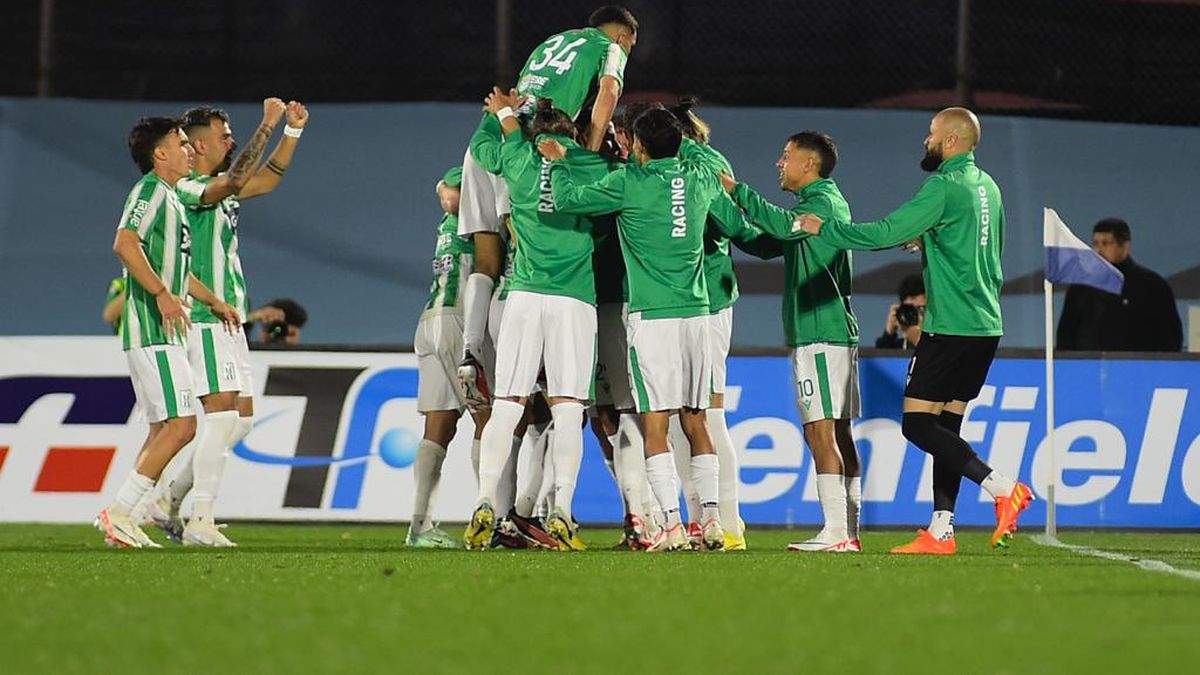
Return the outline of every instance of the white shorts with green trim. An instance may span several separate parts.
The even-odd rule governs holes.
[[[627,318],[627,338],[629,345],[629,375],[638,413],[673,410],[679,408],[704,409],[709,408],[712,376],[712,355],[708,314],[685,318],[643,319],[641,313],[632,313]]]
[[[503,229],[503,216],[511,212],[509,204],[509,191],[504,180],[488,171],[478,164],[468,148],[463,159],[463,174],[460,189],[460,202],[458,235],[465,237],[477,232],[494,233],[501,233]]]
[[[243,334],[240,330],[234,335],[230,335],[223,324],[209,323],[194,323],[190,326],[187,342],[187,352],[195,396],[200,397],[223,392],[243,392],[238,341],[238,336]]]
[[[233,337],[235,344],[237,362],[241,384],[240,397],[244,397],[249,398],[253,396],[254,388],[250,357],[250,352],[246,335],[245,330],[240,330]]]
[[[730,306],[708,316],[710,348],[712,352],[712,380],[711,393],[724,395],[726,386],[727,372],[727,361],[730,349],[733,324],[733,308]]]
[[[634,410],[634,402],[629,382],[628,355],[628,347],[625,320],[628,305],[624,303],[606,303],[597,306],[597,333],[598,355],[596,373],[595,402],[597,406],[611,405],[618,410]]]
[[[126,351],[130,374],[139,407],[148,422],[155,423],[172,418],[194,416],[192,379],[186,349],[179,345],[157,345],[149,347],[135,347]]]
[[[852,419],[861,415],[861,402],[858,373],[858,347],[817,343],[794,348],[791,353],[797,403],[803,424],[828,419]]]
[[[510,291],[505,302],[496,353],[495,397],[523,397],[535,392],[539,373],[544,366],[546,379],[545,394],[550,397],[569,397],[586,401],[593,399],[597,321],[595,307],[574,298],[521,291]]]
[[[414,350],[418,359],[419,375],[417,409],[419,413],[452,410],[462,412],[465,408],[457,378],[457,367],[462,357],[463,343],[463,316],[456,312],[424,314],[418,324],[414,339]]]

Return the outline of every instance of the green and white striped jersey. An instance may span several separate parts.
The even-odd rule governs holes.
[[[244,322],[248,313],[246,285],[238,252],[237,228],[240,204],[235,196],[230,196],[215,204],[203,204],[201,200],[206,185],[213,177],[193,172],[190,176],[180,180],[175,188],[187,211],[192,240],[192,273],[220,298],[237,309]],[[210,307],[198,302],[193,304],[191,320],[196,323],[220,323],[221,319],[214,315]]]
[[[438,235],[434,258],[432,262],[433,280],[430,289],[430,294],[422,315],[445,312],[448,308],[455,312],[461,312],[461,294],[473,265],[474,246],[471,240],[458,236],[458,216],[451,214],[444,214],[438,229]]]
[[[126,201],[117,229],[127,229],[136,233],[141,241],[142,249],[151,267],[173,294],[186,297],[188,285],[190,249],[189,229],[186,211],[174,188],[151,171],[134,185]],[[123,321],[123,349],[128,349],[167,344],[183,345],[184,336],[177,333],[169,340],[163,329],[161,316],[154,296],[126,271],[126,299]]]

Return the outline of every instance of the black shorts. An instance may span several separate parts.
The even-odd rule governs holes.
[[[910,362],[905,393],[905,397],[934,402],[970,401],[979,395],[998,347],[999,337],[935,335],[923,333]]]

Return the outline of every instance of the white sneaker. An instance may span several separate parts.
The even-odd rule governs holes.
[[[672,551],[681,549],[690,550],[690,543],[684,527],[682,523],[679,523],[674,526],[661,528],[655,537],[653,543],[645,550],[652,552]]]
[[[142,548],[163,548],[162,545],[152,540],[138,524],[134,523],[132,533]]]
[[[808,540],[800,542],[794,542],[788,545],[787,550],[801,552],[820,552],[841,553],[852,552],[850,538],[823,530],[814,537]]]
[[[191,545],[213,547],[235,547],[238,545],[225,537],[218,527],[210,521],[203,521],[197,518],[191,518],[183,531],[182,542],[186,547]]]
[[[718,518],[713,517],[707,520],[701,525],[702,533],[701,543],[703,547],[708,550],[724,550],[725,534]]]
[[[133,521],[131,515],[127,513],[114,512],[109,509],[104,509],[97,516],[93,523],[96,528],[105,534],[105,541],[109,546],[123,548],[140,548],[142,545],[137,534],[141,532]]]

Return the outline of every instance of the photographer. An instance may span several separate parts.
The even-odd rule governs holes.
[[[890,305],[884,333],[875,341],[875,347],[882,349],[907,349],[915,347],[920,340],[925,317],[926,299],[924,281],[921,274],[912,274],[903,278],[898,289],[899,304]]]
[[[287,298],[273,300],[265,306],[250,313],[248,317],[250,323],[260,323],[257,342],[265,344],[295,346],[299,344],[301,329],[307,321],[307,311],[294,300]]]

